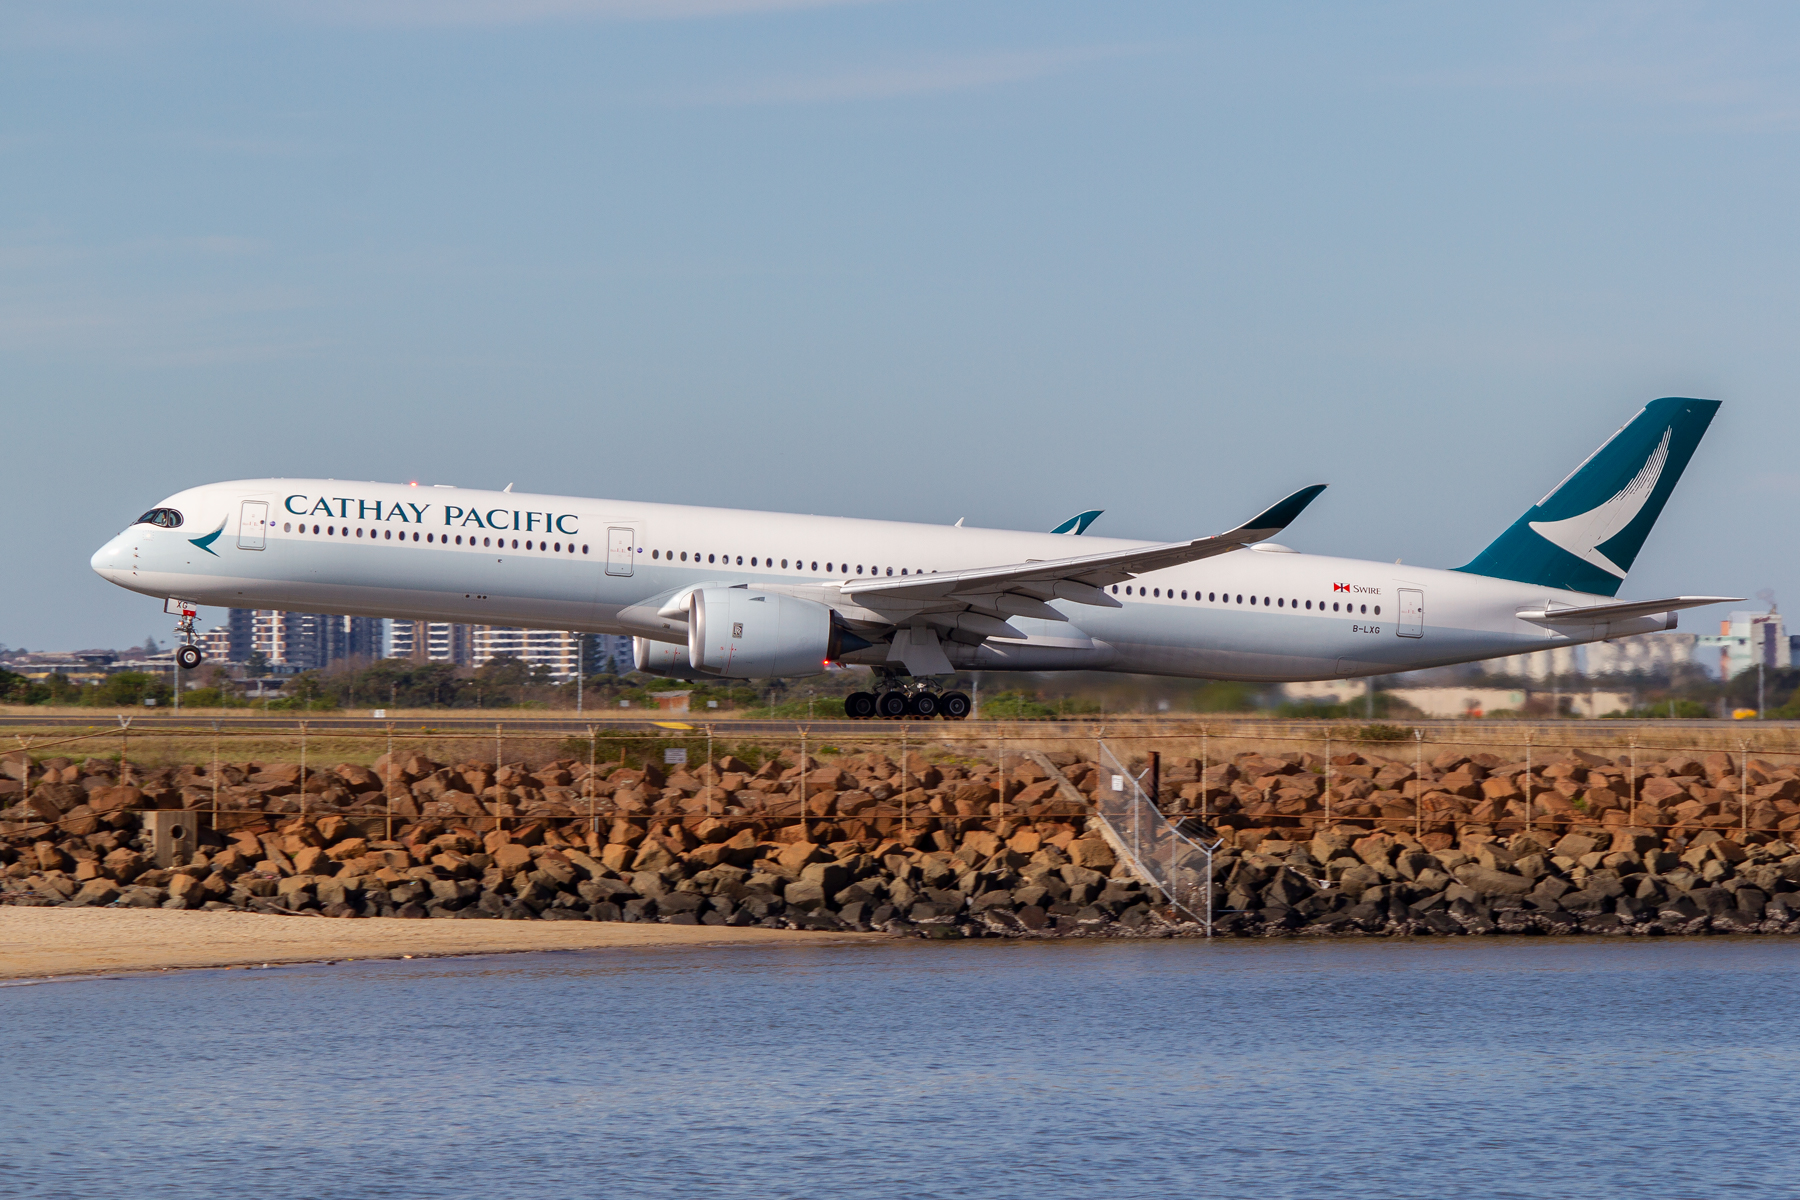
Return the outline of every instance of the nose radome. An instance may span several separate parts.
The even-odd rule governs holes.
[[[122,568],[121,555],[121,538],[115,537],[97,550],[90,559],[90,567],[103,577],[109,577]]]

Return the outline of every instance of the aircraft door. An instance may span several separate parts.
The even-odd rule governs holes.
[[[242,502],[237,545],[240,549],[261,551],[265,548],[268,517],[268,502],[247,500]]]
[[[1420,589],[1399,588],[1398,592],[1399,610],[1396,634],[1401,637],[1422,638],[1424,630],[1423,593]]]
[[[635,540],[634,530],[629,527],[611,526],[608,530],[608,540],[606,574],[616,576],[631,576],[634,570]]]

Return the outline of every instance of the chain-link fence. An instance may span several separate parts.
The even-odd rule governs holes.
[[[1155,800],[1142,785],[1140,776],[1132,774],[1103,741],[1098,750],[1099,777],[1093,792],[1094,811],[1103,823],[1110,842],[1141,879],[1159,889],[1172,909],[1193,920],[1203,922],[1210,937],[1213,917],[1213,852],[1220,843],[1189,839],[1165,818]]]

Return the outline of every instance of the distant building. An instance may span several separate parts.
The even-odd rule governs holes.
[[[219,664],[242,661],[235,657],[233,649],[233,630],[230,624],[223,624],[202,632],[199,636],[199,646],[208,661]]]
[[[1772,610],[1764,613],[1734,612],[1721,622],[1719,635],[1703,635],[1698,638],[1697,654],[1699,659],[1723,681],[1755,668],[1759,663],[1767,668],[1788,667],[1793,663],[1792,639],[1787,635],[1781,614]]]
[[[1482,660],[1481,667],[1485,673],[1519,677],[1541,683],[1557,677],[1585,674],[1579,646],[1567,645],[1501,658]]]
[[[1697,634],[1671,632],[1635,635],[1611,641],[1559,646],[1529,653],[1481,661],[1477,666],[1485,674],[1522,678],[1541,685],[1560,677],[1605,677],[1623,675],[1666,676],[1696,661]]]
[[[1490,688],[1486,687],[1427,686],[1387,689],[1384,694],[1412,706],[1429,718],[1480,718],[1497,711],[1521,711],[1526,703],[1529,694],[1523,689]]]
[[[1633,636],[1610,642],[1589,643],[1585,648],[1586,675],[1593,677],[1629,675],[1666,676],[1695,662],[1698,634],[1668,632]]]
[[[1293,682],[1281,684],[1280,693],[1284,699],[1296,702],[1326,705],[1346,704],[1364,698],[1368,691],[1368,681],[1364,679],[1333,679],[1327,680]]]
[[[522,661],[532,668],[546,668],[556,681],[571,680],[576,677],[580,634],[558,630],[529,630],[511,627],[475,626],[475,665],[480,666],[498,656],[507,655]]]
[[[36,681],[41,681],[59,673],[72,682],[86,684],[102,681],[110,674],[123,670],[117,652],[96,649],[67,652],[45,652],[17,654],[8,661],[7,668],[14,673]]]
[[[610,661],[613,672],[620,675],[628,674],[635,669],[633,640],[630,636],[601,634],[592,636],[592,642],[595,647],[594,660],[584,666],[588,674],[605,674]]]
[[[374,659],[380,657],[383,619],[283,612],[272,610],[231,609],[225,623],[200,634],[201,649],[210,662],[245,663],[258,652],[281,673],[320,669],[350,658]]]
[[[442,662],[460,666],[474,666],[473,627],[466,624],[395,619],[388,622],[388,635],[386,641],[386,657],[413,661],[419,663]]]

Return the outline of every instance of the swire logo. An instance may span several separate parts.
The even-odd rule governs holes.
[[[1333,583],[1334,592],[1347,592],[1351,590],[1351,585],[1344,583]]]

